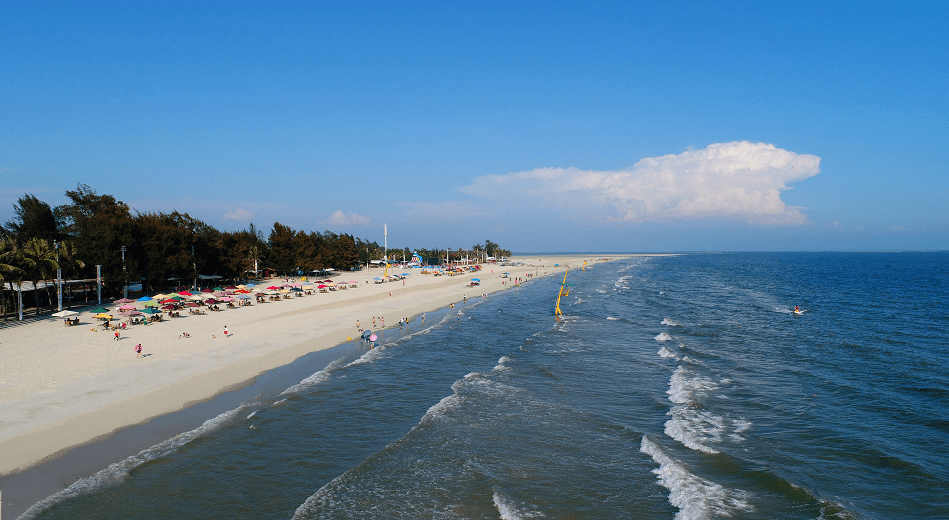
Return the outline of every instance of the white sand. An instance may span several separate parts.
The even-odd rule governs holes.
[[[61,318],[0,329],[0,475],[26,468],[60,452],[110,434],[116,430],[185,408],[242,384],[268,370],[282,366],[310,352],[330,348],[358,335],[356,321],[370,329],[373,316],[387,318],[387,328],[397,327],[399,319],[433,311],[454,302],[511,287],[510,281],[502,286],[501,271],[510,272],[512,277],[533,273],[562,273],[565,265],[581,266],[583,257],[534,257],[528,266],[511,267],[485,266],[481,273],[438,277],[422,274],[415,268],[404,287],[401,282],[376,284],[370,279],[381,274],[379,269],[342,274],[336,280],[358,280],[358,287],[194,316],[183,313],[182,317],[146,326],[133,326],[122,333],[123,339],[114,342],[112,332],[93,332],[89,329],[97,322],[88,311],[80,313],[81,326],[65,327]],[[140,342],[147,357],[138,360],[133,348]],[[481,287],[466,287],[471,278],[481,278]],[[187,330],[191,339],[178,339]],[[222,335],[226,324],[231,337]]]

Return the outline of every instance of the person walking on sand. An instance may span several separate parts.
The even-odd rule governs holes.
[[[357,318],[356,328],[357,326],[357,331],[361,331],[362,330],[360,326],[360,322]]]
[[[114,334],[114,340],[116,341],[120,340],[120,333],[117,329]]]
[[[372,325],[374,329],[376,325],[376,319],[373,315],[372,320]]]
[[[228,337],[228,329],[226,325],[224,327],[224,336],[225,338]]]
[[[141,358],[143,357],[142,352],[142,346],[141,344],[137,344],[135,348],[135,352],[137,353],[137,358]]]

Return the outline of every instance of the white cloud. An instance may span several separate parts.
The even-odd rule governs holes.
[[[254,214],[242,208],[238,208],[238,209],[228,212],[223,215],[223,220],[231,220],[241,222],[249,222],[254,216]]]
[[[522,208],[546,208],[569,217],[618,222],[671,221],[691,219],[717,219],[744,220],[752,223],[788,225],[804,223],[807,219],[799,207],[789,206],[780,199],[780,192],[787,189],[789,183],[800,181],[819,173],[820,157],[792,152],[764,143],[735,142],[708,145],[705,149],[642,159],[630,168],[610,171],[581,170],[576,168],[541,168],[530,171],[478,177],[458,191],[484,200],[515,204]]]
[[[366,225],[370,223],[370,219],[364,216],[352,213],[346,214],[339,210],[330,215],[324,222],[324,224],[335,225]]]

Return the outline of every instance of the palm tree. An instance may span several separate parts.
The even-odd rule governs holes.
[[[76,258],[77,252],[75,245],[72,243],[64,241],[60,245],[58,258],[59,266],[63,271],[63,277],[68,279],[81,269],[85,268],[84,262]]]
[[[22,280],[24,273],[22,269],[16,264],[19,262],[20,251],[18,245],[13,237],[0,237],[0,305],[2,305],[2,311],[3,319],[6,319],[6,301],[3,295],[6,283],[11,283],[11,291],[13,283],[19,284]]]
[[[40,304],[38,298],[38,289],[37,285],[39,280],[48,280],[50,271],[59,268],[55,251],[51,248],[49,243],[45,240],[34,237],[27,241],[21,251],[22,264],[26,267],[27,275],[33,283],[34,289],[33,291],[36,304],[36,313],[38,316]],[[47,292],[49,297],[49,287],[47,284]]]

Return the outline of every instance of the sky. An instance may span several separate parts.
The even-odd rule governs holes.
[[[268,232],[275,221],[305,231],[329,230],[383,243],[385,224],[390,247],[463,248],[489,240],[516,252],[575,252],[886,250],[949,250],[949,2],[279,2],[226,2],[175,3],[7,2],[0,10],[0,220],[10,221],[17,198],[29,193],[54,206],[66,203],[65,192],[82,183],[125,202],[136,212],[186,212],[221,230],[245,229],[251,222]]]

